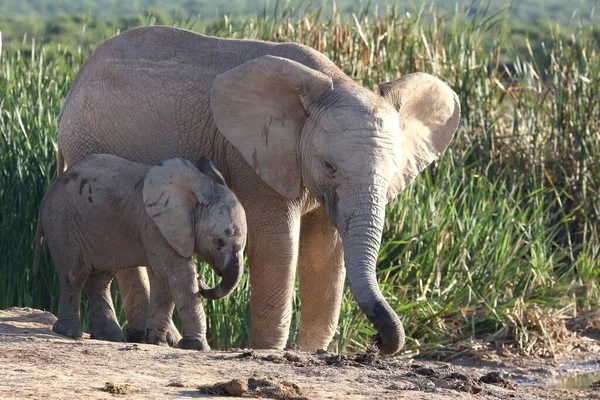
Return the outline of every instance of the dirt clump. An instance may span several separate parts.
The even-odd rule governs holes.
[[[396,364],[392,361],[390,361],[380,358],[379,350],[375,347],[369,347],[365,351],[349,354],[343,354],[329,353],[325,351],[318,351],[314,354],[327,365],[341,367],[351,366],[356,367],[373,367],[379,369],[388,370]]]
[[[259,355],[254,351],[251,350],[243,352],[234,358],[243,359],[247,359],[258,360],[280,364],[285,364],[283,363],[291,364],[298,367],[304,367],[308,365],[314,365],[318,364],[313,360],[309,358],[305,359],[294,353],[289,351],[285,352],[283,355],[275,354]]]
[[[256,378],[258,377],[250,377],[247,382],[239,379],[235,379],[210,385],[205,385],[198,387],[199,391],[204,394],[223,396],[244,397],[254,397],[267,398],[279,400],[310,400],[305,395],[305,391],[293,382],[285,381],[278,382],[268,377]]]
[[[184,382],[177,380],[173,381],[172,381],[167,384],[167,387],[174,387],[183,388],[187,386]]]
[[[203,385],[198,387],[198,389],[201,393],[222,396],[228,396],[241,397],[248,392],[248,385],[243,381],[238,379],[234,379],[229,381],[217,383],[212,385]]]
[[[111,382],[105,382],[104,386],[101,390],[109,393],[115,395],[126,395],[131,394],[136,392],[132,389],[128,386],[130,385],[122,384],[118,384]]]
[[[460,372],[453,372],[443,377],[443,380],[449,384],[452,389],[463,392],[474,394],[480,393],[483,389],[481,385],[471,376]]]
[[[502,387],[510,389],[515,389],[516,385],[512,382],[503,377],[500,372],[496,371],[492,371],[480,377],[478,381],[482,383],[491,384]]]
[[[252,350],[248,350],[250,351],[245,351],[238,355],[237,358],[254,358],[256,357],[256,353]]]
[[[366,349],[368,350],[363,352],[359,352],[354,355],[354,361],[363,364],[371,365],[380,361],[379,356],[379,348],[372,346]]]
[[[410,367],[413,372],[418,375],[427,377],[431,377],[436,375],[436,373],[434,369],[429,367],[425,367],[419,364],[412,364]]]
[[[289,352],[286,352],[283,356],[287,361],[292,362],[301,362],[301,361],[300,357],[296,355]]]
[[[118,350],[123,351],[140,351],[142,350],[139,345],[134,343],[134,344],[128,345]]]
[[[263,397],[282,400],[310,400],[305,395],[305,391],[293,382],[285,381],[278,382],[270,378],[266,377],[260,378],[253,377],[248,380],[248,386],[252,391],[253,397]]]
[[[277,383],[272,386],[258,388],[256,391],[256,397],[264,397],[273,399],[284,400],[309,400],[309,398],[304,395],[304,391],[296,384],[288,381],[282,381],[284,382]]]

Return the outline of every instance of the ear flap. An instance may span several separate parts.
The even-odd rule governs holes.
[[[300,135],[306,116],[306,106],[332,87],[332,79],[328,76],[289,59],[267,55],[256,58],[217,76],[210,91],[210,106],[216,126],[229,142],[238,149],[245,159],[262,179],[271,187],[283,196],[293,198],[299,195],[301,176],[298,151]]]
[[[213,188],[213,181],[200,173],[189,161],[179,158],[173,158],[151,168],[145,178],[143,190],[143,199],[146,212],[151,218],[169,244],[181,255],[188,258],[194,253],[195,237],[193,230],[193,218],[194,210],[197,204],[207,204],[211,199]]]
[[[460,105],[457,94],[448,86],[440,80],[433,76],[425,73],[412,73],[391,82],[383,83],[379,85],[380,94],[394,105],[399,112],[401,135],[401,154],[402,160],[398,171],[392,180],[388,193],[388,200],[395,198],[402,190],[414,180],[421,171],[438,158],[451,141],[456,130],[460,119]]]
[[[214,182],[224,186],[227,186],[225,182],[224,178],[220,172],[216,168],[213,162],[209,160],[202,156],[195,165],[198,169],[202,173],[212,179]]]

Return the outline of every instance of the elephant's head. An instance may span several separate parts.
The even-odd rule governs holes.
[[[200,160],[197,168],[188,161],[180,158],[173,158],[151,168],[144,182],[143,195],[146,212],[152,219],[168,243],[183,257],[190,257],[195,252],[205,260],[222,279],[216,288],[207,288],[201,285],[200,294],[209,299],[219,299],[228,295],[237,287],[243,272],[243,253],[246,242],[246,217],[243,207],[231,190],[226,187],[222,177],[208,160]]]
[[[217,128],[239,151],[260,177],[281,195],[290,198],[298,197],[303,185],[320,201],[341,235],[348,278],[353,295],[379,332],[378,344],[382,352],[392,354],[400,350],[404,343],[404,331],[400,320],[381,294],[376,278],[376,265],[385,216],[385,205],[414,180],[419,173],[440,155],[450,142],[459,122],[460,108],[457,95],[446,85],[431,75],[420,73],[410,74],[393,82],[381,84],[379,95],[369,91],[346,78],[333,79],[328,75],[285,58],[262,56],[217,76],[211,91],[211,108]]]

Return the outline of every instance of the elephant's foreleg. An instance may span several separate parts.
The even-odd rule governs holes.
[[[183,338],[178,342],[178,347],[183,349],[206,350],[211,350],[206,339],[206,316],[201,301],[195,265],[191,260],[178,260],[166,259],[161,263],[164,265],[163,274],[183,326]]]
[[[167,335],[171,327],[172,316],[175,305],[168,288],[165,276],[148,268],[150,279],[151,288],[150,297],[150,304],[146,330],[146,342],[154,344],[160,344],[167,343]],[[178,344],[174,343],[175,347]]]
[[[84,288],[84,290],[90,302],[92,318],[90,336],[93,339],[121,342],[125,342],[125,336],[117,320],[110,290],[110,284],[114,276],[114,272],[110,271],[103,271],[99,272],[94,272],[89,276]]]
[[[326,349],[334,335],[338,322],[343,291],[345,273],[341,240],[337,231],[323,209],[319,209],[302,217],[299,257],[298,263],[301,305],[301,315],[299,331],[296,342],[299,350],[308,351],[314,351],[318,349]]]
[[[250,272],[251,294],[251,323],[250,336],[252,348],[281,349],[285,348],[288,339],[292,313],[292,298],[298,254],[298,244],[300,225],[300,214],[286,210],[272,210],[253,213],[251,209],[246,209],[249,227],[249,237],[247,250]]]

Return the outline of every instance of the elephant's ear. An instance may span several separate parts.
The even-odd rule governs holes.
[[[227,186],[224,178],[220,172],[218,171],[216,167],[212,161],[205,158],[206,157],[201,157],[195,164],[199,171],[210,178],[215,182],[223,186]]]
[[[309,104],[332,87],[332,79],[328,76],[289,59],[267,55],[249,61],[216,77],[210,92],[210,106],[216,126],[229,142],[238,149],[245,159],[262,179],[266,183],[280,194],[289,198],[298,197],[301,179],[299,147],[300,134],[305,121]]]
[[[380,84],[379,89],[380,94],[394,105],[399,112],[401,135],[400,147],[401,161],[399,169],[392,181],[388,193],[388,200],[395,198],[402,190],[414,180],[421,171],[438,158],[451,141],[456,130],[460,119],[460,105],[457,94],[448,86],[440,80],[433,76],[425,73],[411,73],[394,81]]]
[[[198,204],[202,205],[210,202],[214,192],[213,181],[204,175],[188,161],[180,158],[173,158],[151,168],[145,178],[143,190],[143,199],[146,212],[156,225],[167,242],[181,255],[188,258],[194,253],[195,236],[193,229],[194,210]]]

